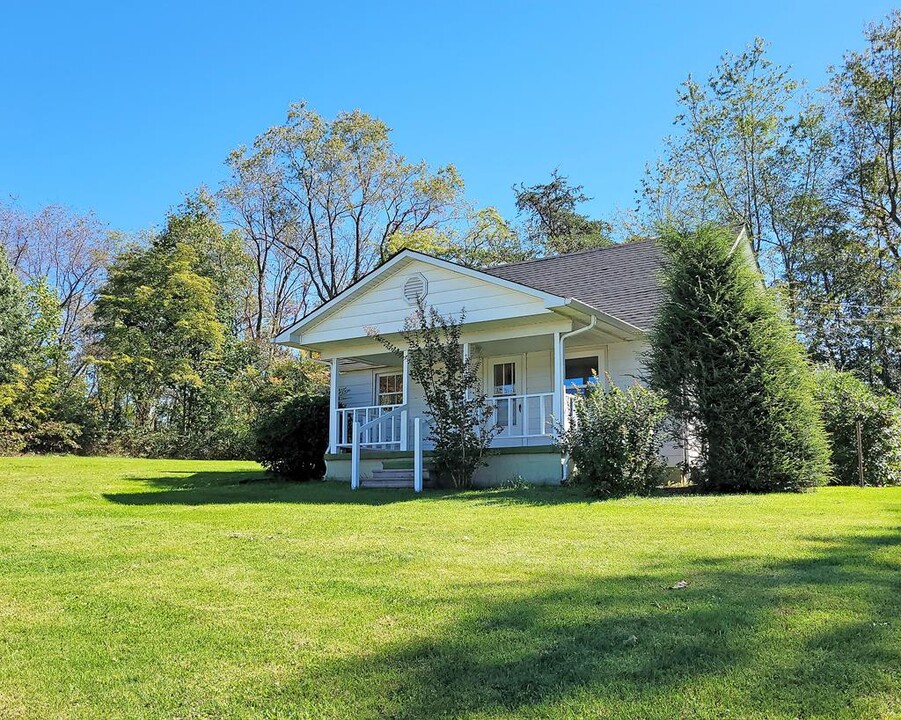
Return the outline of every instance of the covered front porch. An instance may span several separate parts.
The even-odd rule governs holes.
[[[632,366],[616,367],[616,359],[634,357],[633,340],[588,317],[581,322],[557,316],[521,325],[514,322],[464,325],[462,353],[479,361],[481,386],[494,410],[491,421],[492,451],[488,466],[477,474],[476,484],[495,485],[511,481],[559,483],[566,473],[566,463],[554,444],[557,431],[566,424],[567,409],[574,395],[606,373],[623,376]],[[431,446],[423,389],[411,379],[408,359],[399,357],[373,344],[354,352],[345,351],[329,358],[331,369],[330,439],[327,460],[329,479],[350,481],[354,486],[370,477],[400,477],[396,469],[409,457],[415,469],[418,452],[426,467]]]

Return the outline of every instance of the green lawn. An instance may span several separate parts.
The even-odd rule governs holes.
[[[358,491],[327,483],[291,485],[262,481],[254,464],[70,458],[0,458],[0,718],[232,718],[552,718],[722,718],[901,717],[901,489],[825,489],[809,495],[692,497],[590,502],[574,490],[523,489],[453,494],[444,492]]]

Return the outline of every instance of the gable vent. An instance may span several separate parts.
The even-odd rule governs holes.
[[[428,284],[426,279],[421,273],[417,273],[408,277],[403,286],[403,294],[406,302],[411,305],[416,305],[418,301],[424,299],[428,291]]]

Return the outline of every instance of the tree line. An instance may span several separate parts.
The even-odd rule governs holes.
[[[901,379],[898,311],[901,307],[901,159],[898,148],[901,123],[901,15],[897,11],[865,31],[863,49],[838,58],[825,87],[814,90],[769,59],[766,42],[758,39],[738,55],[727,54],[704,81],[690,76],[679,89],[676,129],[640,184],[637,207],[610,220],[591,217],[580,210],[588,199],[583,187],[556,170],[545,182],[512,187],[517,216],[507,219],[494,207],[478,207],[467,199],[463,179],[453,165],[435,168],[397,152],[387,123],[358,109],[325,119],[304,103],[291,105],[285,121],[227,155],[228,180],[215,190],[201,188],[167,213],[161,228],[133,235],[111,230],[96,217],[53,206],[30,212],[9,201],[0,208],[0,420],[0,451],[70,450],[207,457],[246,457],[256,421],[286,398],[320,390],[325,372],[314,359],[298,357],[270,343],[274,335],[405,247],[478,267],[597,247],[657,233],[662,224],[690,227],[709,222],[746,227],[768,283],[782,294],[799,338],[813,360],[854,372],[873,387],[897,395]]]
[[[578,206],[587,199],[580,188],[555,171],[548,183],[514,188],[522,227],[510,225],[495,208],[475,208],[465,200],[462,179],[452,165],[432,170],[425,162],[411,163],[394,149],[386,123],[357,110],[327,121],[302,103],[291,106],[286,121],[228,156],[229,179],[216,193],[202,187],[169,212],[161,229],[135,235],[112,231],[97,218],[54,206],[29,213],[10,201],[0,205],[0,389],[0,452],[46,451],[117,452],[142,455],[234,458],[251,456],[262,418],[273,415],[291,398],[321,391],[328,384],[324,366],[272,344],[273,337],[308,311],[330,299],[399,250],[410,247],[474,266],[524,259],[565,249],[608,245],[608,226],[579,213]]]
[[[765,276],[781,293],[813,360],[856,372],[869,383],[897,394],[901,380],[899,314],[901,307],[901,150],[901,11],[894,11],[885,19],[866,28],[862,50],[847,52],[830,70],[826,86],[814,89],[768,58],[766,42],[758,38],[740,54],[727,54],[704,81],[690,76],[678,90],[677,132],[666,140],[664,153],[646,174],[642,184],[637,222],[645,227],[661,220],[698,224],[705,221],[746,226]]]

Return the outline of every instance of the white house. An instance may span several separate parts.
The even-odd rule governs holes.
[[[590,382],[594,372],[624,387],[637,381],[641,374],[641,355],[662,294],[657,278],[663,252],[654,241],[649,240],[478,270],[409,250],[400,253],[275,338],[281,344],[312,351],[331,364],[331,417],[327,477],[347,481],[412,483],[413,455],[429,449],[422,390],[410,380],[406,362],[388,352],[371,334],[396,337],[420,298],[443,315],[458,315],[465,307],[464,352],[480,358],[484,387],[496,409],[494,419],[501,426],[489,464],[477,473],[475,483],[485,485],[519,479],[529,482],[559,483],[566,472],[564,460],[553,444],[554,420],[563,417],[568,399]],[[669,465],[682,461],[682,450],[671,446],[663,450]],[[359,449],[354,451],[355,426],[358,430]],[[422,441],[416,443],[418,424]]]

